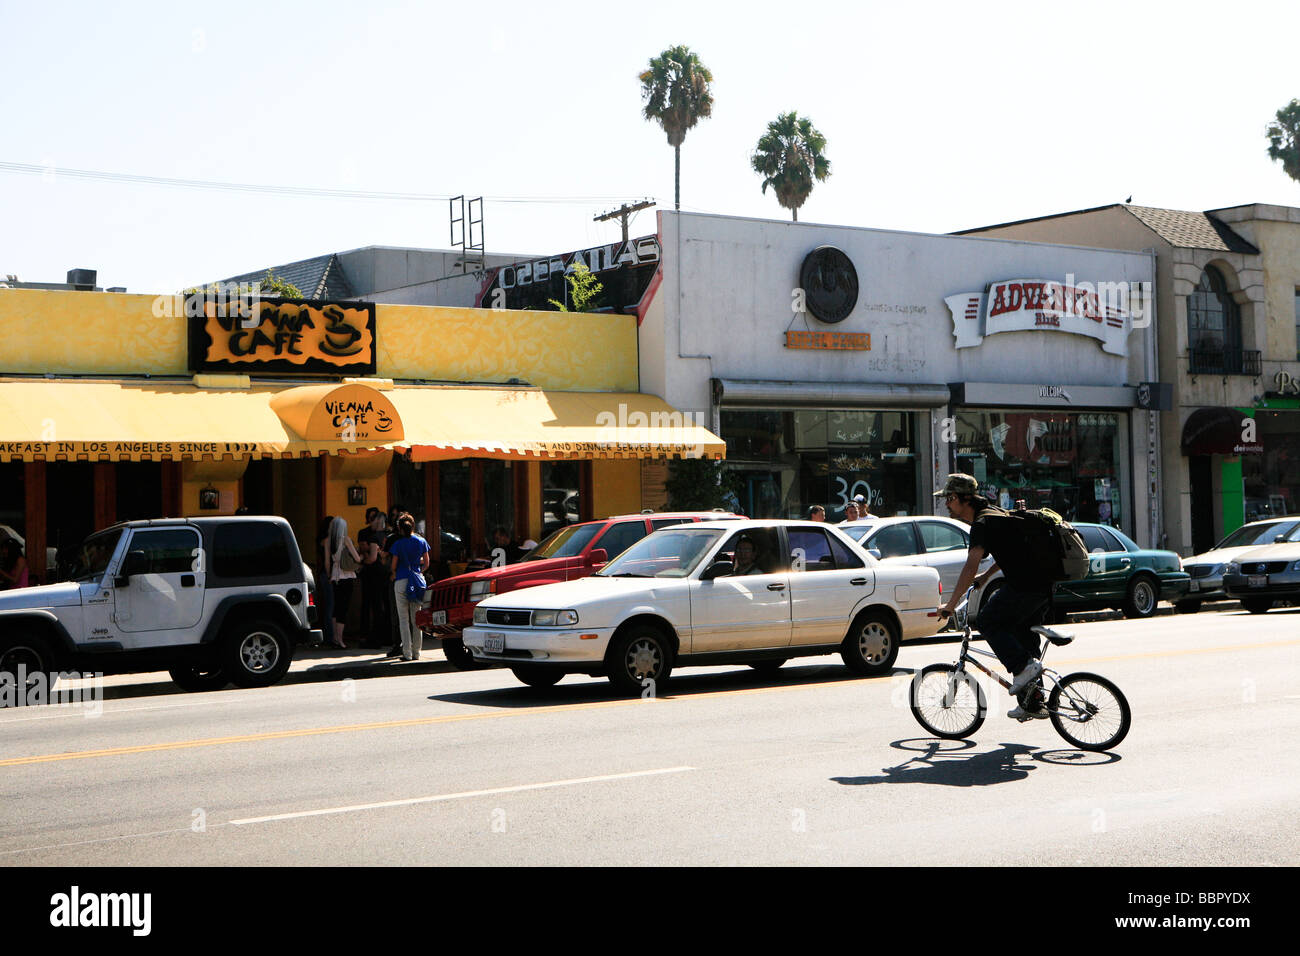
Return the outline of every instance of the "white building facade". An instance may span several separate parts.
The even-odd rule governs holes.
[[[974,473],[985,493],[1008,506],[1053,507],[1069,518],[1114,524],[1146,546],[1160,540],[1158,410],[1162,395],[1156,368],[1154,257],[1148,253],[678,213],[660,212],[661,270],[640,308],[640,388],[691,414],[727,442],[728,468],[738,476],[740,509],[757,516],[803,517],[817,503],[838,521],[848,500],[863,493],[875,514],[934,513],[932,494],[950,470]]]

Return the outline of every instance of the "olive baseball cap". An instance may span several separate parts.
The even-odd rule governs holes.
[[[973,476],[962,473],[949,474],[942,490],[935,492],[934,497],[943,497],[950,494],[962,494],[973,495],[978,494],[978,482]]]

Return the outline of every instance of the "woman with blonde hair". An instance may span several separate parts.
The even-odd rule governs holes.
[[[345,648],[344,632],[353,589],[361,563],[361,558],[349,535],[348,524],[342,516],[336,516],[330,527],[331,579],[334,593],[334,625],[333,638],[330,642],[334,647]]]

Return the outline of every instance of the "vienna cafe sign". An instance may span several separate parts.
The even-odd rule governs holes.
[[[254,299],[250,301],[207,299],[200,313],[190,316],[189,339],[190,367],[192,371],[216,372],[374,375],[376,368],[375,308],[373,303],[347,303],[278,299]]]
[[[1063,282],[1038,279],[1004,280],[990,284],[985,293],[971,292],[948,297],[944,300],[952,314],[957,349],[979,346],[985,337],[1004,332],[1046,332],[1080,335],[1098,339],[1104,352],[1122,356],[1128,355],[1127,335],[1134,329],[1149,324],[1151,299],[1150,283],[1127,282],[1107,283],[1076,282],[1072,274]]]

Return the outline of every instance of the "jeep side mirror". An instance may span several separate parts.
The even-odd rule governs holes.
[[[586,562],[588,567],[607,563],[609,559],[607,549],[597,548],[588,553]]]
[[[121,568],[114,582],[115,587],[127,587],[131,576],[148,572],[148,558],[144,551],[130,551],[125,557]]]
[[[716,561],[704,570],[701,576],[701,581],[711,581],[718,577],[731,574],[734,570],[734,564],[730,561],[721,560],[723,561]]]

